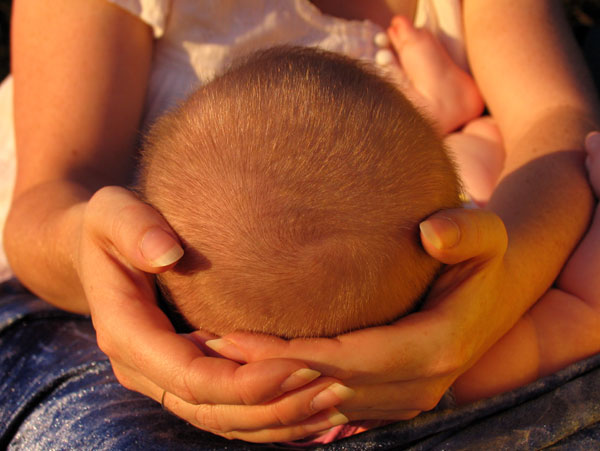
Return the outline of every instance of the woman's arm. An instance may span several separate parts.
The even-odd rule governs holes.
[[[101,0],[43,2],[32,0],[19,0],[14,3],[12,42],[12,71],[14,79],[14,109],[18,163],[18,171],[13,203],[6,227],[6,249],[12,267],[19,278],[28,288],[59,307],[83,313],[89,311],[77,271],[77,256],[85,203],[99,187],[111,184],[125,184],[130,178],[152,54],[152,36],[149,27],[113,5]]]
[[[598,110],[594,88],[563,14],[561,3],[557,1],[463,0],[465,27],[468,52],[474,76],[490,110],[502,133],[506,152],[506,161],[504,174],[488,205],[505,223],[509,237],[509,246],[505,260],[514,290],[509,295],[512,322],[548,289],[588,225],[593,201],[583,165],[583,146],[585,134],[598,127]]]

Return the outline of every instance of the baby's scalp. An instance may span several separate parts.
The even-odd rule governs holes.
[[[164,293],[193,327],[223,334],[235,330],[248,330],[285,336],[329,336],[353,329],[389,322],[413,308],[440,266],[421,249],[418,241],[417,224],[436,210],[458,206],[459,183],[441,141],[432,128],[399,91],[361,63],[339,55],[313,49],[280,47],[256,53],[192,94],[179,108],[161,118],[148,134],[143,154],[139,187],[145,199],[161,211],[185,244],[185,255],[175,269],[159,277]]]

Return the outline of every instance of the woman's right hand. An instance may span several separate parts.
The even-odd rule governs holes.
[[[337,380],[323,377],[300,361],[289,359],[272,359],[244,365],[218,356],[200,343],[176,333],[168,319],[156,304],[152,274],[170,270],[184,253],[175,235],[161,214],[140,200],[131,192],[121,187],[105,187],[96,192],[85,207],[77,261],[77,268],[90,308],[99,346],[109,357],[117,378],[125,387],[142,393],[165,405],[174,414],[199,427],[230,438],[240,438],[251,441],[274,441],[293,440],[328,428],[346,419],[333,408],[351,393],[334,385],[333,391],[325,391]]]

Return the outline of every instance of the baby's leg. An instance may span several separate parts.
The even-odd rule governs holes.
[[[487,115],[469,122],[460,132],[452,133],[445,138],[445,142],[454,158],[458,168],[459,175],[463,183],[465,190],[476,204],[482,206],[486,204],[494,190],[504,165],[504,153],[501,134],[492,118]]]
[[[583,299],[600,311],[600,206],[597,206],[592,223],[588,231],[565,266],[557,281],[557,286],[561,289]],[[586,163],[590,182],[597,198],[600,198],[600,146],[594,149],[589,149]]]
[[[391,43],[397,53],[402,73],[396,74],[401,81],[400,88],[417,106],[428,112],[439,125],[442,133],[446,134],[458,128],[469,121],[481,115],[484,105],[483,100],[472,77],[456,65],[442,46],[431,33],[425,30],[415,28],[406,17],[398,16],[393,19],[388,31]],[[394,78],[394,66],[391,71]],[[402,78],[406,76],[408,83]]]

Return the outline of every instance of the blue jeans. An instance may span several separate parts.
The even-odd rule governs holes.
[[[0,449],[33,450],[64,449],[92,450],[179,450],[254,449],[268,447],[237,441],[229,441],[197,429],[161,409],[158,403],[123,388],[114,377],[108,359],[97,347],[93,328],[89,319],[57,310],[34,297],[12,281],[0,287]],[[336,450],[395,449],[537,449],[555,444],[570,449],[600,449],[600,354],[526,387],[464,407],[451,409],[440,408],[409,421],[396,423],[327,445],[322,448]]]

